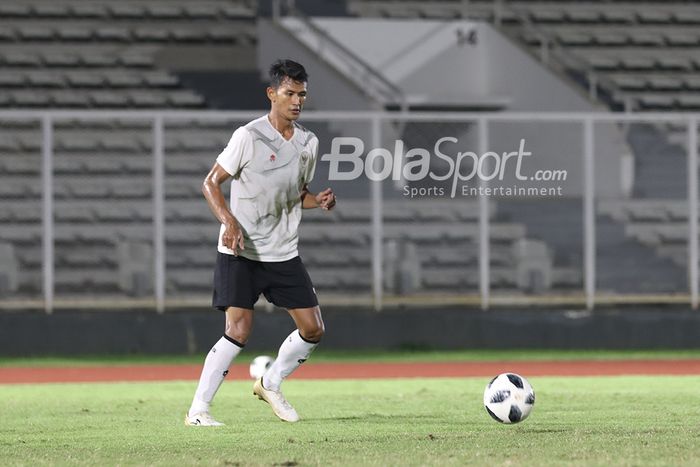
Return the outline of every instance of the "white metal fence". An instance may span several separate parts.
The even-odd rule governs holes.
[[[386,145],[386,125],[392,122],[436,123],[445,122],[462,122],[473,126],[478,155],[491,151],[496,125],[517,123],[539,125],[571,124],[577,128],[581,151],[578,155],[581,171],[570,171],[568,179],[578,179],[581,186],[582,212],[582,291],[558,298],[560,303],[580,304],[591,310],[598,303],[629,303],[649,301],[664,303],[687,303],[696,309],[698,305],[698,122],[699,114],[663,113],[513,113],[408,113],[374,112],[322,112],[306,111],[302,118],[303,122],[313,123],[353,122],[367,126],[369,138],[364,151]],[[600,164],[602,155],[596,151],[596,125],[617,125],[621,128],[638,123],[661,125],[671,124],[685,128],[687,157],[687,214],[687,291],[648,298],[642,289],[638,294],[601,294],[597,292],[596,279],[599,272],[596,265],[596,164]],[[55,296],[54,139],[56,125],[69,120],[93,121],[122,120],[150,121],[152,143],[152,192],[153,298],[131,303],[152,306],[161,313],[169,306],[166,295],[165,189],[166,132],[169,123],[194,121],[203,122],[248,121],[259,116],[263,112],[98,111],[29,110],[25,111],[0,111],[0,121],[26,121],[41,122],[41,196],[42,280],[41,303],[47,314],[57,307],[81,306],[79,301],[59,301]],[[553,296],[523,295],[505,296],[493,293],[491,281],[491,221],[488,196],[478,196],[478,294],[456,294],[437,302],[474,303],[484,309],[501,304],[544,304],[558,302]],[[385,182],[370,182],[371,216],[371,291],[366,302],[378,310],[388,303],[412,302],[420,299],[410,296],[386,299],[383,283],[384,229],[383,214]],[[6,300],[5,307],[27,306],[28,301]],[[91,297],[91,303],[102,300],[105,306],[115,305],[110,298]],[[342,131],[335,128],[335,134],[343,137]],[[478,186],[485,187],[489,184],[482,181]],[[567,157],[579,150],[570,150]],[[212,163],[217,154],[211,154]],[[349,299],[346,303],[357,303]]]

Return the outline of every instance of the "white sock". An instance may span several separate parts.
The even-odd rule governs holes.
[[[210,404],[228,372],[228,368],[235,357],[239,354],[243,347],[243,345],[224,335],[212,348],[206,357],[196,392],[188,413],[189,416],[208,411]]]
[[[263,386],[269,390],[278,391],[283,380],[301,365],[307,359],[318,344],[307,341],[302,338],[298,330],[295,330],[285,339],[280,347],[277,358],[263,376]]]

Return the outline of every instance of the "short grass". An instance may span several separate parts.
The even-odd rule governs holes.
[[[0,465],[325,465],[390,466],[421,465],[537,466],[700,465],[700,377],[634,377],[562,378],[531,378],[538,400],[531,417],[519,425],[499,425],[488,416],[480,403],[486,378],[309,381],[293,379],[285,383],[285,391],[304,419],[295,425],[278,421],[265,404],[253,398],[249,382],[226,382],[220,391],[212,412],[228,425],[220,428],[183,427],[182,419],[196,382],[0,385],[2,422],[0,430]]]
[[[467,350],[445,351],[419,349],[390,351],[374,350],[362,350],[344,351],[328,350],[321,347],[313,353],[312,362],[429,362],[442,361],[446,362],[461,361],[532,361],[601,360],[624,359],[630,360],[651,359],[700,359],[700,349],[676,350],[494,350]],[[0,367],[37,366],[75,366],[159,364],[201,364],[206,354],[202,353],[193,355],[116,355],[33,357],[16,357],[0,356]],[[276,355],[276,350],[261,351],[247,350],[241,356],[241,360],[248,361],[256,355]]]

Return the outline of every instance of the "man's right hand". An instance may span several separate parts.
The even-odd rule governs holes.
[[[238,255],[240,251],[244,250],[244,242],[243,231],[238,223],[234,218],[233,222],[227,223],[222,238],[222,242],[224,246],[232,250],[234,255]]]

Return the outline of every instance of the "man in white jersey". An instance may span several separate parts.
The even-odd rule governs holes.
[[[267,95],[272,105],[269,114],[252,121],[236,130],[204,181],[203,193],[213,213],[221,223],[214,283],[213,306],[226,314],[225,333],[207,355],[193,402],[185,418],[185,425],[204,426],[222,426],[209,414],[209,407],[233,360],[247,342],[252,328],[254,304],[261,293],[273,304],[287,309],[297,327],[283,342],[274,363],[253,386],[254,395],[269,403],[274,413],[283,421],[296,422],[299,416],[280,391],[281,382],[307,359],[324,334],[324,325],[313,285],[297,251],[297,231],[301,216],[301,209],[320,208],[330,210],[335,206],[335,197],[330,187],[317,195],[310,192],[308,186],[313,177],[318,152],[318,139],[314,134],[296,123],[307,95],[307,75],[303,66],[290,60],[279,60],[272,65]],[[222,193],[221,184],[232,178],[230,210]]]

